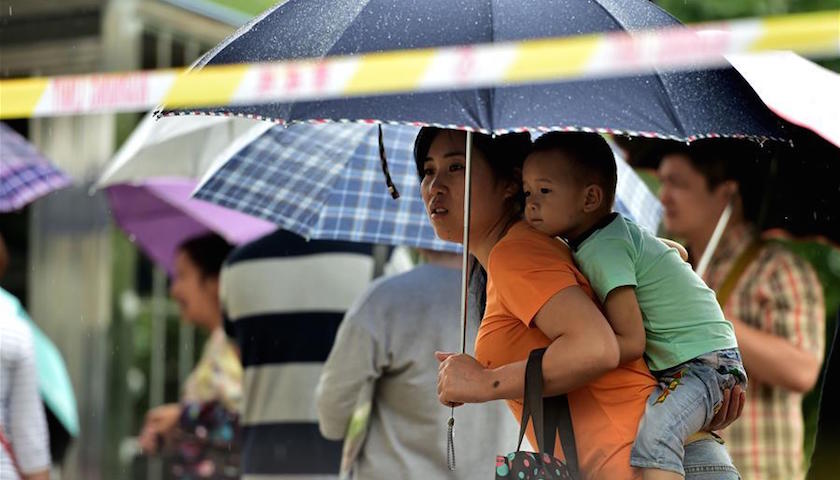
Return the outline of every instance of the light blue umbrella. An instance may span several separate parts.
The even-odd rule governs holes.
[[[379,155],[378,126],[356,124],[326,125],[275,126],[227,159],[220,158],[199,186],[196,197],[264,219],[307,238],[339,240],[418,247],[442,251],[461,251],[460,245],[438,239],[428,219],[419,191],[419,181],[413,157],[414,139],[420,129],[411,126],[383,125],[383,141],[390,175],[401,197],[393,199],[387,188]],[[644,183],[624,161],[618,161],[618,183],[616,209],[654,233],[663,214],[661,205]]]

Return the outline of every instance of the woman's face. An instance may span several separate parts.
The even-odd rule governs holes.
[[[726,189],[726,182],[710,190],[705,176],[693,167],[688,158],[681,154],[672,154],[664,156],[658,171],[661,183],[659,195],[665,211],[664,224],[667,231],[673,235],[689,238],[694,237],[714,227],[730,199]]]
[[[199,268],[185,252],[179,250],[176,254],[174,275],[170,289],[170,295],[177,302],[182,318],[191,323],[203,328],[212,328],[219,312],[218,279],[211,276],[205,277]]]
[[[466,158],[465,153],[466,133],[462,131],[447,130],[438,134],[431,145],[423,165],[423,176],[421,184],[421,194],[436,235],[441,239],[463,244],[465,181],[465,172]],[[505,213],[506,198],[510,197],[520,190],[517,182],[501,182],[496,180],[485,156],[479,150],[472,148],[472,193],[470,234],[471,239],[480,238],[502,220]]]

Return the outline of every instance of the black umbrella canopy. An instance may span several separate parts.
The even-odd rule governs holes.
[[[284,121],[377,119],[375,120],[470,127],[491,133],[525,128],[572,129],[590,128],[683,140],[714,136],[785,137],[774,115],[766,108],[742,78],[732,68],[689,72],[664,72],[615,78],[535,85],[315,101],[217,108],[202,113],[253,115]],[[518,2],[486,0],[289,0],[262,14],[206,55],[198,65],[275,61],[377,52],[386,50],[424,48],[568,36],[602,32],[633,31],[678,25],[678,21],[648,0],[530,0]]]
[[[781,120],[791,140],[787,142],[757,142],[744,139],[706,139],[696,143],[695,148],[704,144],[726,149],[725,160],[734,164],[731,172],[738,181],[746,215],[762,231],[779,229],[792,236],[821,238],[840,246],[840,149],[810,130]],[[627,153],[630,164],[637,168],[657,168],[664,154],[684,148],[686,144],[656,139],[617,137],[617,142]]]
[[[840,148],[807,129],[787,124],[793,144],[779,146],[770,163],[771,172],[765,193],[765,212],[760,224],[764,229],[780,228],[795,236],[808,237],[824,237],[840,247]]]

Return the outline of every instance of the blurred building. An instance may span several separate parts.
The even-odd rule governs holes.
[[[128,478],[126,458],[119,458],[121,441],[136,428],[132,421],[132,400],[128,395],[131,331],[129,302],[123,294],[136,284],[136,253],[117,239],[102,194],[92,195],[87,191],[102,167],[138,121],[139,114],[78,116],[10,121],[10,125],[21,132],[76,180],[76,186],[41,199],[15,218],[16,230],[24,230],[13,243],[13,267],[3,285],[22,297],[33,318],[56,343],[66,359],[80,408],[81,434],[61,470],[61,478],[90,480]],[[189,64],[248,20],[255,12],[242,12],[208,0],[0,0],[0,76],[7,78],[170,67]],[[226,2],[230,5],[247,4],[252,11],[272,2],[251,0],[247,2]],[[155,284],[159,294],[165,293],[165,279],[157,274]]]

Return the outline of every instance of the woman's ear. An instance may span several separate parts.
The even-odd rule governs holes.
[[[515,168],[513,172],[513,177],[508,183],[504,191],[504,198],[507,199],[516,197],[522,189],[522,168]]]
[[[604,201],[604,191],[602,187],[596,184],[592,184],[585,187],[583,194],[584,196],[583,211],[586,213],[591,213],[600,209]]]
[[[219,297],[220,293],[220,279],[218,275],[209,275],[204,277],[202,281],[203,286],[206,288],[206,291],[214,294]]]

